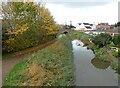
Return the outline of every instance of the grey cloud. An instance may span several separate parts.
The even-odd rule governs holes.
[[[91,0],[87,1],[89,0],[85,0],[83,1],[79,2],[81,1],[77,2],[79,1],[66,2],[68,1],[64,2],[66,1],[62,2],[63,1],[59,2],[52,2],[50,3],[57,4],[67,7],[74,8],[79,8],[84,7],[82,8],[86,7],[99,6],[111,3],[115,0],[108,0],[110,1],[106,0],[98,0],[100,1],[96,0]]]
[[[39,1],[52,2],[106,2],[117,1],[115,0],[37,0]]]
[[[83,7],[87,7],[98,6],[108,4],[110,2],[68,2],[64,3],[58,3],[66,7],[76,8]]]

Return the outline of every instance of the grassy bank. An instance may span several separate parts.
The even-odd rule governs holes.
[[[103,63],[106,65],[105,63],[110,63],[111,67],[115,70],[116,70],[117,74],[118,72],[119,74],[120,70],[119,68],[120,68],[118,64],[120,64],[120,62],[117,61],[117,58],[112,55],[112,51],[109,43],[107,46],[100,48],[96,45],[88,40],[93,37],[93,36],[80,32],[74,31],[71,33],[71,37],[73,37],[73,39],[76,38],[82,40],[82,41],[85,45],[86,46],[94,51],[95,55],[95,60],[100,61],[98,62],[103,61],[100,63],[104,64]],[[104,68],[104,65],[103,67],[99,66],[102,68]]]
[[[93,52],[95,48],[96,48],[94,43],[93,43],[89,41],[90,39],[91,37],[92,39],[92,36],[84,33],[82,32],[73,31],[72,33],[71,31],[71,35],[72,39],[79,39],[85,44],[83,45],[88,47],[86,48],[89,48],[93,50]]]
[[[26,59],[22,61],[13,68],[7,77],[4,83],[4,86],[69,86],[73,85],[73,65],[72,52],[72,48],[71,43],[69,38],[65,37],[63,38],[62,38],[55,43],[48,47],[44,49],[40,50],[37,52],[27,57],[26,58]]]

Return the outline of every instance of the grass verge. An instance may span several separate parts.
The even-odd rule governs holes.
[[[7,77],[4,83],[4,86],[72,86],[74,82],[73,81],[74,76],[73,73],[73,66],[72,51],[72,47],[70,39],[67,37],[63,37],[55,43],[50,46],[39,51],[27,57],[13,68]]]

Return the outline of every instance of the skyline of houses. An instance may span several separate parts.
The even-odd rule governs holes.
[[[76,27],[75,25],[74,27],[70,21],[70,25],[64,24],[66,25],[62,24],[61,25],[61,26],[63,30],[62,29],[63,32],[67,29],[67,31],[70,31],[75,30],[83,32],[96,34],[103,33],[108,33],[112,35],[117,34],[119,34],[120,30],[120,26],[118,27],[116,26],[116,22],[115,24],[103,23],[97,23],[99,24],[91,23],[84,23],[86,22],[82,23],[77,23]],[[69,26],[72,25],[72,27]],[[66,26],[67,28],[65,28]]]
[[[87,31],[94,31],[95,30],[104,31],[112,29],[115,29],[116,28],[115,25],[111,25],[108,23],[97,23],[99,24],[91,23],[78,23],[75,29],[74,30]]]
[[[98,23],[97,25],[94,23],[78,23],[77,26],[74,26],[74,30],[83,32],[88,34],[92,34],[96,35],[102,33],[107,33],[113,36],[115,35],[113,34],[119,34],[120,30],[120,27],[116,27],[115,24],[111,25],[108,23]],[[72,28],[71,30],[73,30]]]

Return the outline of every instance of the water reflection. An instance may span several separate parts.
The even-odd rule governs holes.
[[[110,66],[110,62],[106,61],[101,61],[100,59],[96,58],[95,58],[91,60],[91,62],[96,68],[101,69],[106,69]]]
[[[79,40],[74,40],[71,42],[75,45],[80,46],[84,46],[84,43]]]

